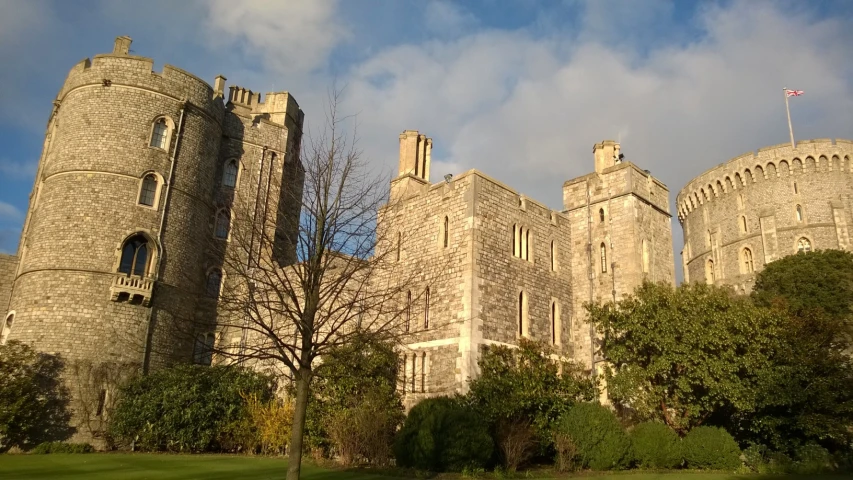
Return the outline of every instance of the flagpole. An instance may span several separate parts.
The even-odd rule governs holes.
[[[787,88],[783,88],[783,94],[785,98],[785,102],[788,122],[790,137],[792,149],[796,149],[790,113],[788,97]]]

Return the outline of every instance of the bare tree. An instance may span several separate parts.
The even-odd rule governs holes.
[[[215,350],[218,357],[268,371],[292,381],[295,388],[293,428],[289,449],[288,479],[299,479],[303,446],[303,437],[310,385],[316,360],[334,347],[347,341],[358,330],[391,337],[400,333],[397,320],[404,308],[399,299],[415,273],[404,271],[396,260],[392,241],[377,220],[378,211],[388,202],[388,178],[373,174],[362,160],[354,134],[350,135],[345,127],[353,118],[340,118],[337,113],[339,92],[331,93],[324,129],[306,141],[301,153],[301,164],[291,164],[291,176],[305,178],[302,192],[286,183],[277,191],[275,183],[258,176],[258,191],[244,197],[236,196],[233,201],[232,224],[227,245],[222,247],[223,269],[226,277],[218,299],[216,326],[221,335]]]

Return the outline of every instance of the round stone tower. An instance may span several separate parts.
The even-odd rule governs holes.
[[[177,318],[192,311],[185,292],[196,292],[204,282],[204,268],[210,261],[204,254],[214,210],[211,200],[215,187],[224,112],[222,94],[198,78],[167,64],[161,73],[152,72],[153,60],[128,54],[130,38],[118,37],[112,54],[98,55],[74,65],[55,101],[21,242],[19,265],[7,317],[14,318],[10,338],[26,342],[41,351],[59,354],[66,360],[82,359],[127,363],[167,362],[191,356],[192,343],[169,333],[152,312],[168,312]]]
[[[751,292],[756,273],[768,263],[791,254],[819,249],[835,249],[848,250],[852,248],[849,229],[853,221],[853,140],[816,139],[797,142],[795,149],[789,144],[767,147],[739,156],[706,172],[689,182],[680,192],[676,201],[679,219],[683,227],[685,244],[682,253],[685,280],[732,285],[739,292]]]

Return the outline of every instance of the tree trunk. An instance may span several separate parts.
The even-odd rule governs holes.
[[[311,376],[311,370],[307,368],[301,367],[297,373],[296,378],[296,400],[295,398],[292,432],[290,444],[288,472],[287,473],[287,480],[297,480],[300,478],[302,454],[303,454],[303,440],[307,409],[309,397],[309,392]]]

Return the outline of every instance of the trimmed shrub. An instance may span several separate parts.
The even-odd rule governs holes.
[[[134,444],[138,449],[154,451],[160,450],[194,452],[221,450],[222,446],[227,443],[233,449],[246,449],[236,440],[252,436],[250,432],[234,433],[244,429],[236,427],[248,416],[244,396],[255,394],[260,401],[267,402],[272,396],[272,385],[268,377],[244,368],[233,366],[219,366],[180,365],[136,378],[120,389],[120,398],[110,423],[110,431],[114,438],[125,445]],[[223,437],[234,437],[224,442]]]
[[[682,451],[688,468],[700,469],[735,470],[741,465],[740,456],[741,452],[737,444],[731,435],[721,428],[705,426],[693,428],[682,440]]]
[[[394,451],[398,465],[432,471],[460,471],[464,468],[474,469],[485,467],[491,459],[494,452],[494,445],[486,423],[478,413],[464,406],[459,400],[447,397],[437,397],[423,400],[411,409],[402,428],[399,432],[394,447]]]
[[[87,443],[67,443],[55,441],[53,442],[44,442],[36,446],[31,452],[34,454],[77,454],[94,453],[94,447]]]
[[[795,473],[804,474],[813,474],[829,472],[833,470],[833,460],[832,456],[827,449],[815,444],[806,444],[796,449],[795,454],[796,458]]]
[[[630,459],[630,441],[614,413],[606,407],[592,403],[578,403],[570,411],[563,415],[558,422],[556,434],[561,435],[566,439],[571,441],[575,449],[575,461],[579,467],[600,470],[620,469],[627,467]]]
[[[636,426],[629,434],[631,441],[633,461],[641,468],[654,468],[669,469],[676,468],[682,464],[681,446],[679,436],[671,429],[660,422],[645,422]]]

